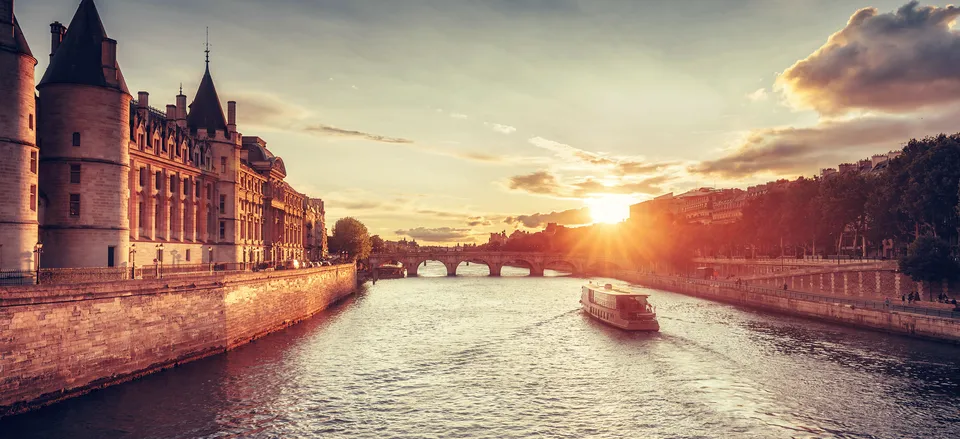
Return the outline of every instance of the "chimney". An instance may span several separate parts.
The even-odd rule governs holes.
[[[118,72],[116,58],[117,41],[106,37],[102,42],[102,65],[104,77],[109,85],[115,86],[119,84]]]
[[[138,108],[143,109],[149,109],[149,93],[141,90],[138,94]]]
[[[51,61],[63,40],[67,29],[64,25],[59,22],[55,22],[50,25],[51,29],[51,51],[50,55]]]
[[[236,115],[237,105],[235,101],[228,101],[228,131],[232,133],[236,133]]]
[[[172,122],[176,120],[177,118],[177,109],[176,105],[170,104],[169,103],[166,107],[166,117],[168,122]]]
[[[0,0],[0,46],[5,46],[12,47],[15,45],[14,34],[14,0]]]
[[[176,97],[176,116],[177,124],[183,128],[187,127],[186,126],[187,106],[186,102],[187,97],[182,93],[182,85],[181,88],[181,92]]]

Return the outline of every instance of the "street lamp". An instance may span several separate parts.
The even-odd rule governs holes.
[[[37,242],[35,246],[34,252],[36,253],[35,261],[36,277],[36,284],[40,285],[40,269],[41,265],[40,261],[42,252],[43,244],[42,242]]]
[[[129,257],[131,264],[131,279],[136,279],[135,262],[136,248],[136,244],[131,244],[129,251]]]
[[[163,251],[164,247],[162,243],[161,243],[156,246],[157,252],[157,278],[160,279],[162,278]]]
[[[208,246],[208,259],[210,266],[210,273],[213,273],[214,269],[213,256],[213,249],[211,245],[209,248]]]

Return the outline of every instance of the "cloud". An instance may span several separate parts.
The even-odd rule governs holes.
[[[505,218],[504,223],[512,225],[516,225],[521,224],[528,228],[539,228],[550,223],[554,223],[571,226],[576,225],[583,225],[591,223],[592,219],[588,208],[582,208],[556,212],[552,212],[545,214],[538,213],[530,215],[522,215],[509,217]]]
[[[786,127],[753,130],[732,150],[719,159],[705,161],[690,167],[690,172],[732,178],[741,178],[756,174],[797,175],[815,172],[821,167],[836,166],[839,162],[863,158],[872,153],[887,151],[900,148],[908,139],[939,133],[951,133],[957,130],[956,120],[960,120],[960,106],[953,106],[931,116],[908,115],[904,116],[868,116],[846,120],[827,120],[811,127],[802,128]]]
[[[561,187],[559,182],[554,175],[546,171],[540,171],[525,175],[514,176],[510,178],[508,185],[510,189],[523,191],[535,194],[554,195],[558,195]]]
[[[894,12],[880,14],[876,8],[865,8],[854,13],[844,28],[830,37],[825,44],[807,58],[797,62],[777,78],[777,85],[794,105],[811,108],[825,115],[837,115],[853,110],[878,110],[888,112],[903,112],[953,102],[960,97],[960,77],[957,73],[960,62],[960,33],[950,29],[960,13],[960,8],[953,7],[918,6],[918,1],[911,1]]]
[[[582,162],[594,165],[615,165],[616,161],[591,152],[576,148],[572,146],[540,137],[528,138],[529,143],[540,148],[548,150],[563,158],[570,160]]]
[[[679,164],[675,162],[667,162],[653,163],[637,161],[628,161],[620,161],[616,164],[615,171],[618,175],[645,175],[662,171],[666,168]]]
[[[757,102],[764,101],[768,99],[768,94],[766,88],[761,88],[746,95],[747,99],[753,102]]]
[[[238,121],[241,126],[251,126],[262,127],[270,129],[285,130],[293,128],[298,122],[308,117],[310,112],[303,108],[291,104],[279,96],[270,93],[260,92],[248,92],[237,96],[237,113]]]
[[[484,122],[484,125],[499,133],[504,134],[511,134],[517,131],[517,128],[512,126],[495,123]]]
[[[316,124],[302,128],[305,132],[320,136],[333,137],[345,137],[385,143],[398,144],[414,144],[412,140],[402,138],[390,137],[352,130],[343,129],[323,124]]]
[[[396,230],[395,234],[401,236],[407,236],[418,240],[430,242],[454,242],[467,240],[470,238],[470,229],[463,229],[446,227],[436,228],[417,227],[412,229],[404,230]]]
[[[469,118],[469,116],[465,114],[453,112],[448,115],[452,118],[464,120]]]
[[[492,226],[493,222],[481,216],[471,217],[467,220],[467,225],[471,227],[486,226]]]
[[[530,174],[514,176],[509,179],[508,184],[509,189],[540,195],[547,195],[564,198],[580,198],[600,194],[659,194],[662,190],[662,185],[673,178],[669,176],[661,175],[639,180],[631,178],[622,178],[603,182],[591,177],[577,179],[569,182],[562,181],[555,175],[547,171],[540,171]]]
[[[381,209],[385,207],[385,203],[374,201],[356,201],[354,202],[344,201],[337,202],[337,206],[347,209],[354,210],[362,210]]]

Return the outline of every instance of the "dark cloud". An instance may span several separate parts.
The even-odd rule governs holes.
[[[912,1],[891,13],[878,13],[877,8],[867,8],[857,11],[842,30],[832,35],[824,45],[805,59],[797,62],[778,78],[778,83],[795,103],[815,109],[823,114],[841,114],[850,110],[861,109],[894,112],[912,111],[927,106],[955,102],[960,96],[960,34],[950,28],[960,13],[960,8],[953,7],[918,6],[918,1]]]
[[[618,175],[644,175],[661,171],[668,167],[676,164],[671,162],[661,163],[653,163],[633,161],[621,161],[616,164],[615,171]]]
[[[688,169],[694,173],[709,174],[721,177],[738,178],[760,173],[770,173],[782,175],[794,175],[815,173],[822,167],[835,167],[839,162],[864,158],[873,153],[898,149],[909,139],[943,132],[952,133],[957,131],[957,122],[960,118],[960,107],[951,107],[930,117],[882,116],[865,117],[849,120],[823,122],[810,128],[779,128],[755,130],[734,150],[725,156],[715,160],[705,161]]]
[[[343,137],[353,138],[379,142],[397,144],[414,144],[412,140],[401,138],[390,137],[352,130],[343,129],[323,124],[315,124],[303,128],[304,132],[320,136]]]
[[[539,228],[544,226],[549,223],[556,223],[562,225],[582,225],[591,223],[592,219],[588,208],[582,208],[580,209],[575,209],[558,212],[552,212],[545,214],[538,213],[530,215],[522,215],[505,218],[504,223],[512,225],[517,225],[521,224],[528,228]]]
[[[385,204],[381,202],[369,201],[365,201],[345,202],[341,201],[336,203],[338,207],[354,210],[362,210],[381,209],[385,207]]]
[[[460,213],[444,211],[434,210],[422,209],[417,211],[417,213],[426,215],[430,215],[435,216],[441,218],[458,218],[466,216]]]
[[[398,235],[410,237],[421,241],[436,242],[456,242],[470,239],[470,229],[462,229],[446,227],[436,228],[417,227],[417,228],[406,230],[398,230],[394,232]]]
[[[635,182],[622,181],[614,185],[609,186],[592,179],[588,179],[572,184],[575,188],[574,193],[575,196],[587,196],[593,194],[633,194],[637,193],[650,194],[658,194],[663,192],[662,185],[669,181],[671,177],[665,176],[658,176]]]
[[[515,176],[511,177],[509,183],[509,188],[515,190],[520,190],[536,194],[553,195],[559,195],[561,188],[556,176],[546,171],[539,171],[531,174]]]
[[[492,226],[493,222],[483,217],[470,217],[467,222],[467,225],[471,227],[486,226]]]

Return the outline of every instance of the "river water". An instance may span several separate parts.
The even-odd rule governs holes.
[[[424,278],[381,281],[314,319],[226,354],[202,360],[23,415],[0,420],[1,438],[475,438],[547,437],[552,438],[960,438],[960,347],[916,340],[767,313],[659,291],[651,291],[660,316],[661,333],[625,333],[596,322],[579,311],[579,287],[584,280],[568,277],[526,278],[519,277],[485,278],[486,266],[460,266],[458,278],[442,278],[443,264],[433,263],[421,269]],[[525,270],[506,267],[505,276]]]

